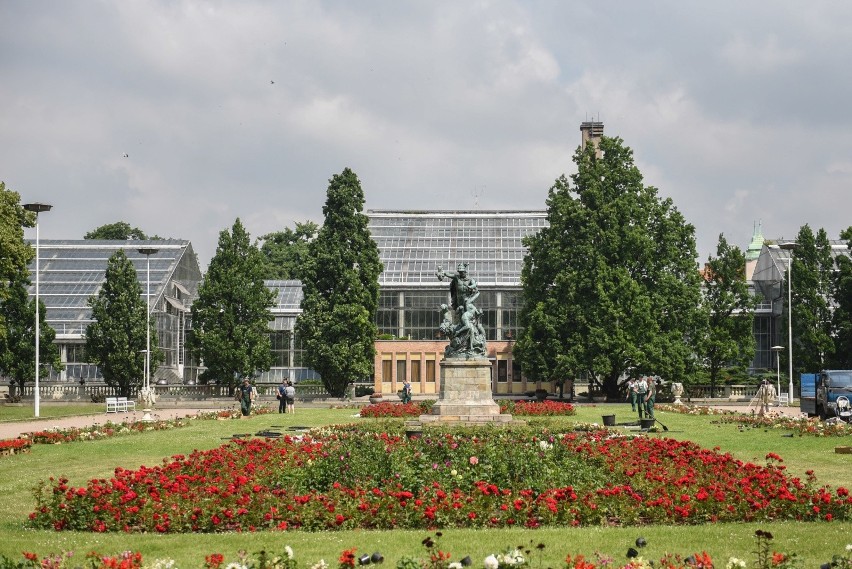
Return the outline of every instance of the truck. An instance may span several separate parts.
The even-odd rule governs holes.
[[[801,373],[801,384],[800,410],[810,416],[818,416],[823,420],[834,417],[849,421],[851,415],[848,401],[852,401],[852,370],[824,370],[817,373]],[[838,398],[842,399],[838,407]]]

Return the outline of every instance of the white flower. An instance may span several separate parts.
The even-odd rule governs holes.
[[[734,557],[730,557],[725,567],[727,569],[746,569],[746,562],[743,560]]]
[[[457,475],[457,471],[458,470],[454,469],[450,471],[452,476],[456,476]]]
[[[246,565],[238,563],[239,562],[229,562],[225,567],[225,569],[248,569]]]
[[[542,440],[538,442],[541,449],[541,450],[545,451],[551,449],[553,445],[547,441],[543,440]]]
[[[462,564],[459,562],[452,562],[448,565],[448,569],[462,569]]]
[[[146,569],[174,569],[176,562],[172,559],[155,559],[151,565],[145,565]]]
[[[845,548],[847,552],[848,551],[852,551],[852,542],[851,544],[847,544]]]
[[[490,555],[484,559],[484,565],[485,569],[497,569],[499,565],[497,558],[494,555]]]
[[[286,554],[288,559],[293,559],[294,555],[293,549],[288,545],[284,547],[284,550]]]
[[[320,559],[316,564],[312,565],[310,569],[328,569],[328,564],[323,560],[325,559]]]

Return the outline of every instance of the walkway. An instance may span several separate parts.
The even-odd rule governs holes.
[[[56,427],[60,428],[85,427],[96,425],[102,425],[109,422],[113,423],[136,420],[141,420],[143,413],[140,409],[134,412],[118,413],[105,413],[53,418],[43,418],[19,421],[0,422],[0,439],[8,439],[15,438],[24,433],[45,430]],[[167,419],[180,418],[193,415],[200,411],[210,411],[214,409],[184,408],[167,408],[157,410],[152,412],[152,417],[156,419]]]

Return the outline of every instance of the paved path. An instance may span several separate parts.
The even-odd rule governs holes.
[[[105,424],[109,421],[114,423],[141,419],[144,413],[140,410],[133,412],[104,413],[55,418],[43,418],[21,421],[0,422],[0,439],[6,439],[15,438],[24,433],[45,430],[57,427],[61,428],[82,427]],[[162,419],[180,418],[193,415],[200,411],[211,411],[215,409],[181,408],[168,408],[152,411],[152,417]]]

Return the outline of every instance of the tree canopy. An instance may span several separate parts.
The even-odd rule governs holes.
[[[34,257],[34,249],[25,241],[23,228],[33,226],[35,221],[34,214],[25,210],[21,204],[19,194],[6,188],[5,183],[0,181],[0,305],[10,298],[13,293],[13,284],[29,277],[28,265]],[[5,311],[0,311],[0,340],[6,335]]]
[[[327,390],[334,396],[342,396],[348,382],[370,377],[374,369],[375,342],[377,335],[375,320],[379,291],[378,278],[382,270],[378,249],[369,232],[367,216],[363,214],[364,196],[359,180],[353,171],[347,168],[330,180],[323,210],[325,221],[316,238],[310,242],[309,251],[301,271],[304,295],[301,306],[303,311],[297,320],[296,331],[304,349],[306,363],[320,374]]]
[[[700,287],[694,231],[669,199],[661,199],[655,187],[645,186],[630,149],[618,138],[603,137],[599,143],[600,155],[592,144],[578,150],[573,157],[578,170],[569,180],[561,176],[551,188],[546,202],[549,226],[524,241],[528,249],[521,275],[524,303],[520,318],[523,328],[514,351],[528,377],[557,381],[585,374],[601,381],[609,398],[617,397],[620,376],[635,374],[658,374],[668,379],[681,380],[695,368],[695,334],[704,323],[699,309]]]
[[[114,223],[103,225],[85,234],[84,239],[91,240],[99,239],[100,240],[148,240],[149,238],[141,229],[132,227],[127,223],[123,221],[119,221]],[[156,239],[155,236],[150,239]]]
[[[821,228],[815,236],[808,224],[801,227],[796,239],[796,245],[792,253],[792,270],[785,276],[786,286],[790,286],[790,274],[792,274],[792,308],[794,377],[800,372],[814,373],[824,368],[834,349],[834,344],[831,334],[831,311],[829,303],[834,262],[831,255],[831,246],[825,231]],[[787,298],[785,295],[785,309],[790,310],[786,305]]]
[[[190,347],[206,368],[200,377],[203,382],[235,386],[240,378],[253,376],[270,368],[273,362],[269,325],[273,317],[271,309],[274,304],[274,294],[264,284],[264,260],[258,248],[251,243],[250,237],[238,217],[229,233],[227,229],[220,232],[217,249],[198,292],[198,297],[192,306],[193,335],[190,339]]]
[[[123,250],[119,250],[108,259],[104,283],[97,295],[90,297],[89,301],[94,321],[86,329],[86,357],[98,366],[106,384],[119,390],[120,396],[131,397],[133,390],[143,385],[146,342],[147,304],[133,264],[127,257]],[[157,349],[157,335],[153,320],[151,320],[151,371],[155,370],[162,357],[161,351]]]
[[[296,222],[295,229],[286,228],[282,231],[275,232],[264,235],[260,238],[263,242],[260,249],[264,259],[264,275],[266,279],[275,280],[301,280],[300,269],[309,253],[309,244],[315,238],[319,228],[317,224],[311,221]]]
[[[723,369],[743,371],[751,364],[756,349],[753,330],[755,298],[751,293],[745,275],[745,256],[741,249],[728,243],[724,236],[720,234],[715,257],[709,257],[705,266],[702,308],[707,322],[704,336],[700,337],[699,352],[703,355],[702,362],[710,377],[712,398]]]
[[[830,357],[831,367],[837,369],[852,369],[852,257],[852,226],[841,232],[840,238],[847,242],[847,254],[838,256],[835,261],[837,269],[832,280],[832,292],[835,308],[831,318],[834,349]]]
[[[12,382],[22,388],[26,381],[33,381],[35,377],[35,299],[30,300],[28,290],[31,281],[28,267],[36,252],[24,239],[23,227],[32,227],[35,222],[35,214],[24,209],[18,193],[6,188],[5,183],[0,182],[0,372],[11,378]],[[56,332],[45,322],[46,312],[40,300],[39,324],[40,328],[40,360],[42,364],[39,377],[48,376],[48,364],[58,370],[62,368],[57,346],[53,344]]]

